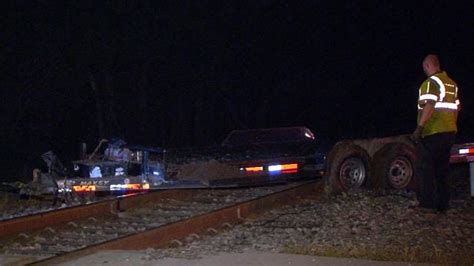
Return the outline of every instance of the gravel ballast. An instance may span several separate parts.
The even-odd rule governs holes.
[[[377,260],[438,263],[445,264],[474,264],[474,210],[471,199],[457,200],[452,202],[452,209],[444,214],[425,214],[411,207],[417,203],[414,194],[397,191],[361,191],[347,193],[337,196],[327,197],[320,200],[307,199],[297,204],[274,210],[254,219],[250,219],[232,228],[222,229],[217,233],[202,236],[194,235],[190,236],[184,241],[176,241],[173,247],[166,249],[147,249],[142,260],[155,260],[167,257],[177,258],[196,259],[206,255],[227,252],[237,253],[255,251],[341,257],[350,257]]]

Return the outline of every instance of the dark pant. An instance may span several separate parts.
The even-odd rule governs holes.
[[[449,200],[450,200],[448,179],[449,173],[449,163],[450,151],[455,139],[455,133],[451,132],[447,133],[440,133],[424,137],[416,146],[417,152],[417,166],[416,168],[418,179],[420,183],[418,194],[418,199],[421,207],[443,211],[449,209]]]

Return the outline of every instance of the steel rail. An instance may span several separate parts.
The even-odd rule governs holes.
[[[49,265],[67,262],[82,257],[104,250],[142,250],[151,247],[158,248],[167,246],[174,240],[182,239],[191,234],[200,234],[205,233],[211,228],[219,228],[227,223],[232,224],[237,224],[252,215],[257,215],[270,209],[284,205],[304,197],[311,196],[319,197],[322,194],[324,185],[322,181],[312,181],[301,185],[255,199],[247,201],[194,217],[171,223],[141,232],[111,240],[59,255],[34,262],[30,265]]]
[[[97,202],[85,205],[81,205],[62,209],[58,209],[40,213],[5,220],[0,222],[0,237],[4,237],[23,232],[27,232],[55,225],[62,224],[72,221],[85,218],[110,214],[116,214],[127,209],[135,207],[150,201],[154,201],[167,198],[182,199],[190,196],[192,192],[189,190],[165,190],[142,194],[133,194],[112,199]]]

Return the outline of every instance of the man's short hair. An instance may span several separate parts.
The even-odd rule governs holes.
[[[439,68],[440,66],[440,64],[438,56],[434,54],[430,54],[428,55],[424,58],[423,62],[428,62],[435,66]]]

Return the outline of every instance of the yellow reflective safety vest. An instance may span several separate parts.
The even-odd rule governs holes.
[[[424,127],[422,134],[423,137],[439,133],[448,132],[457,132],[457,119],[458,111],[460,108],[460,102],[458,96],[458,88],[456,83],[449,77],[445,71],[442,71],[427,78],[421,85],[419,89],[418,108],[418,122],[421,117],[422,109],[428,101],[434,102],[434,112],[432,116]]]

